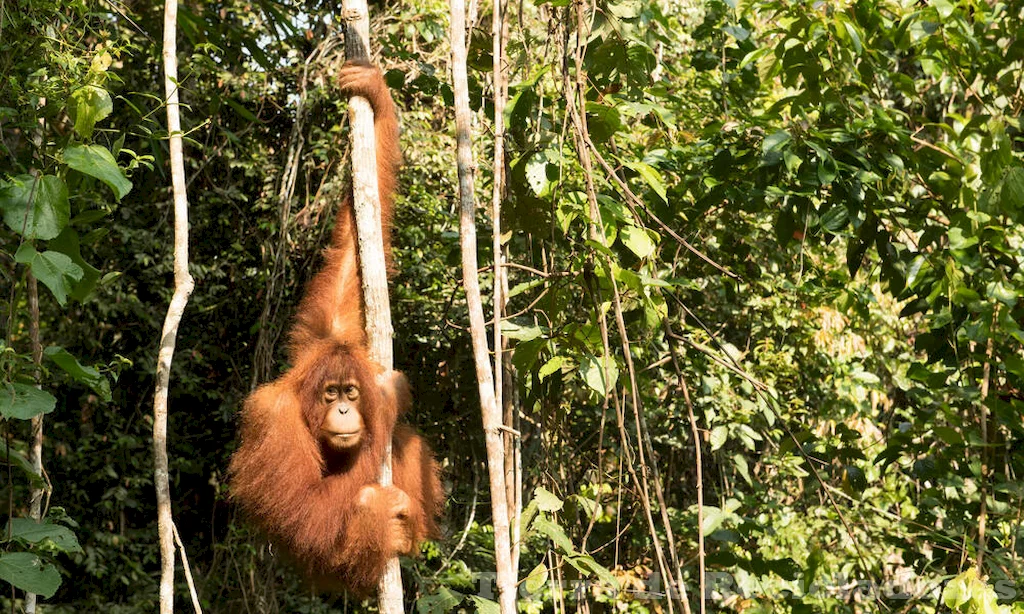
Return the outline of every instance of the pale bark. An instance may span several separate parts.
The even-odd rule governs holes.
[[[182,136],[180,120],[176,50],[177,0],[165,0],[163,58],[165,76],[164,81],[167,109],[167,124],[173,196],[174,220],[174,291],[164,322],[157,362],[153,438],[155,471],[154,476],[158,510],[158,529],[161,554],[160,614],[173,613],[174,547],[167,448],[168,389],[178,327],[194,285],[188,269],[188,205],[184,169]]]
[[[510,354],[504,352],[507,341],[502,335],[501,323],[505,316],[508,299],[508,280],[502,243],[501,204],[505,191],[504,113],[508,91],[508,82],[504,73],[505,55],[505,43],[508,27],[506,4],[503,0],[493,0],[492,13],[492,79],[494,110],[494,138],[492,206],[493,290],[493,333],[495,388],[495,398],[502,408],[503,423],[507,428],[504,433],[504,457],[505,487],[511,527],[511,563],[513,577],[518,575],[522,482],[518,412],[513,388],[514,380]]]
[[[41,378],[42,345],[40,338],[38,290],[38,283],[34,275],[30,271],[27,276],[28,300],[30,316],[29,327],[32,360],[35,367],[34,377],[37,388],[41,388],[40,382]],[[31,436],[28,459],[35,474],[42,480],[43,476],[42,454],[44,415],[39,415],[31,419]],[[43,500],[47,489],[33,483],[30,492],[30,517],[37,521],[41,520],[43,512]],[[37,595],[33,593],[26,593],[25,600],[25,614],[34,614],[37,610]]]
[[[462,257],[463,279],[467,302],[473,351],[480,397],[489,472],[498,596],[501,614],[515,614],[515,575],[511,561],[509,514],[504,471],[505,463],[502,433],[502,415],[495,394],[494,377],[490,362],[478,275],[476,240],[474,181],[474,164],[472,151],[467,69],[466,34],[466,9],[464,0],[450,0],[453,84],[456,119],[457,155],[460,199],[460,240]]]
[[[352,97],[349,102],[349,116],[351,133],[353,200],[358,240],[367,338],[371,357],[389,372],[393,367],[393,336],[381,223],[373,111],[368,101],[360,97]],[[345,0],[343,7],[347,25],[345,36],[347,60],[366,59],[369,54],[369,24],[366,0]],[[384,614],[400,614],[404,611],[402,579],[398,557],[388,561],[378,587],[379,610]],[[381,467],[380,484],[387,487],[392,483],[390,443]]]

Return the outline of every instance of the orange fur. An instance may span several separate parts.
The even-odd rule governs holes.
[[[335,591],[344,588],[363,596],[373,591],[388,559],[400,553],[415,553],[421,540],[436,535],[436,520],[442,501],[437,465],[427,444],[408,426],[395,426],[398,415],[409,407],[411,399],[405,377],[397,373],[381,384],[382,369],[369,359],[366,349],[363,304],[353,211],[350,194],[340,206],[330,247],[325,250],[325,264],[308,285],[289,336],[290,371],[257,389],[246,399],[241,413],[240,444],[230,463],[232,497],[267,534],[284,549],[318,588]],[[394,105],[379,70],[369,65],[349,63],[341,70],[340,87],[346,94],[364,96],[374,108],[378,181],[386,255],[390,253],[391,214],[400,154]],[[357,381],[365,435],[356,451],[343,453],[323,448],[316,436],[326,412],[320,398],[326,381]],[[388,437],[393,432],[393,487],[376,485]]]

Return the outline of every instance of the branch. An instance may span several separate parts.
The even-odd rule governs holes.
[[[364,303],[364,317],[370,356],[388,372],[393,368],[392,328],[381,220],[376,157],[376,144],[373,111],[368,101],[360,97],[352,97],[349,102],[349,115],[351,131],[353,177],[353,204],[355,216]],[[369,55],[369,24],[366,0],[344,0],[343,5],[346,26],[345,33],[346,56],[347,60],[366,59]],[[384,614],[402,614],[404,610],[401,572],[398,557],[392,557],[387,564],[378,586],[379,609]],[[390,436],[380,471],[380,485],[387,486],[392,485],[391,440]]]
[[[501,614],[515,614],[515,574],[512,566],[507,493],[505,485],[503,436],[501,432],[502,416],[495,394],[494,376],[490,363],[477,267],[474,183],[473,175],[475,168],[472,152],[467,68],[466,35],[466,9],[464,0],[450,0],[453,84],[456,119],[457,155],[460,201],[460,240],[462,256],[463,282],[465,289],[485,437],[490,485],[498,595]]]
[[[40,318],[38,296],[38,282],[30,270],[27,274],[29,316],[29,332],[36,387],[40,388],[41,376],[42,347],[40,337]],[[28,459],[33,471],[42,483],[43,473],[42,455],[44,418],[42,414],[31,418],[31,438]],[[48,490],[45,484],[41,486],[33,482],[30,491],[30,517],[38,522],[43,516],[43,499]],[[37,597],[35,593],[28,592],[25,596],[25,614],[35,614],[36,610]]]
[[[164,83],[167,100],[167,112],[170,162],[172,181],[174,216],[174,272],[175,288],[164,322],[157,362],[153,436],[154,456],[154,474],[158,511],[158,527],[161,555],[160,614],[173,614],[174,549],[167,448],[167,424],[168,412],[167,401],[171,367],[178,328],[189,297],[194,287],[194,282],[188,270],[188,204],[184,171],[182,135],[179,108],[176,43],[177,0],[165,0],[163,55],[165,77]]]

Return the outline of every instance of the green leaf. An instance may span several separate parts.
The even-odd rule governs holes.
[[[46,598],[52,597],[61,584],[61,578],[56,568],[52,565],[46,564],[36,555],[25,552],[15,552],[0,555],[0,578],[19,589],[40,595]]]
[[[534,492],[534,499],[537,503],[538,509],[545,512],[553,512],[560,511],[563,507],[563,501],[554,494],[543,487],[537,487]]]
[[[132,184],[127,178],[123,170],[118,165],[112,154],[104,147],[97,145],[77,145],[67,147],[64,152],[65,162],[73,169],[96,178],[108,185],[113,191],[117,200],[120,201],[132,188]]]
[[[728,434],[728,427],[724,425],[720,425],[713,428],[710,435],[710,440],[711,450],[713,451],[717,450],[723,446],[727,440]]]
[[[978,243],[978,237],[973,235],[964,235],[964,229],[957,227],[953,227],[949,229],[948,237],[949,239],[949,248],[952,250],[964,250],[974,246]]]
[[[620,115],[616,107],[596,102],[587,102],[586,107],[588,128],[592,138],[597,143],[602,143],[606,141],[623,127]]]
[[[594,390],[603,395],[610,391],[617,380],[618,372],[615,360],[611,358],[607,359],[608,377],[608,381],[605,381],[604,362],[603,358],[590,355],[585,355],[580,364],[579,370],[586,384]]]
[[[847,34],[852,44],[857,55],[861,54],[863,48],[860,36],[854,25],[845,19],[843,19],[842,23]]]
[[[45,486],[45,482],[42,478],[35,470],[24,454],[10,446],[4,441],[0,439],[0,458],[11,460],[12,464],[18,466],[33,485],[39,487]],[[0,390],[0,396],[4,392]]]
[[[50,249],[68,256],[73,262],[83,270],[83,276],[74,286],[69,296],[80,302],[84,301],[94,289],[100,278],[100,271],[85,261],[81,254],[80,242],[78,233],[69,225],[62,233],[47,244]]]
[[[110,115],[114,109],[109,93],[103,88],[93,85],[88,85],[77,90],[71,94],[71,100],[74,106],[70,105],[75,124],[73,129],[84,138],[91,138],[95,124]]]
[[[510,321],[502,321],[501,326],[502,334],[506,337],[523,341],[527,341],[543,337],[544,331],[540,326],[520,326]]]
[[[837,233],[846,226],[849,220],[848,210],[844,205],[837,203],[821,215],[820,223],[822,227],[832,233]]]
[[[547,580],[548,571],[546,566],[542,561],[529,573],[525,581],[526,590],[530,593],[538,593],[543,587]]]
[[[555,356],[546,362],[538,371],[538,376],[540,381],[544,381],[547,377],[556,372],[560,371],[563,366],[567,363],[567,359],[562,356]]]
[[[499,604],[492,600],[486,599],[486,598],[474,595],[470,595],[469,598],[473,603],[475,605],[477,614],[500,614],[500,608]]]
[[[5,223],[15,232],[21,234],[26,240],[37,239],[48,240],[57,236],[68,223],[70,216],[70,207],[66,185],[59,177],[48,175],[37,178],[30,175],[18,175],[0,185],[0,209],[3,213]]]
[[[542,534],[549,538],[560,552],[564,554],[574,555],[577,554],[576,550],[571,541],[566,534],[563,528],[553,522],[544,516],[538,516],[534,521],[533,526]]]
[[[714,506],[705,506],[703,509],[703,518],[702,533],[706,536],[716,531],[724,522],[729,515],[726,511]]]
[[[49,393],[39,389],[32,385],[15,382],[13,383],[5,383],[0,389],[0,417],[28,420],[39,415],[50,413],[55,409],[56,399]]]
[[[533,155],[527,161],[525,167],[525,176],[527,184],[535,195],[539,197],[546,195],[549,182],[547,175],[548,160],[542,155]]]
[[[735,25],[727,25],[722,28],[722,31],[736,39],[736,40],[741,42],[749,38],[750,32],[741,26]]]
[[[465,596],[461,593],[442,586],[433,594],[420,597],[416,602],[416,609],[419,614],[446,614],[454,610],[463,600]]]
[[[66,255],[53,251],[37,252],[31,244],[25,243],[20,247],[15,255],[15,261],[30,266],[32,272],[38,280],[48,287],[61,306],[66,304],[68,295],[76,282],[82,279],[85,272]]]
[[[224,102],[229,106],[244,119],[249,122],[255,123],[259,121],[258,117],[237,101],[232,98],[223,98]]]
[[[619,240],[639,258],[646,258],[653,254],[655,249],[655,244],[645,229],[632,225],[628,225],[620,228]]]
[[[102,400],[107,402],[111,401],[111,393],[109,381],[94,368],[81,365],[73,355],[63,348],[56,346],[50,346],[44,350],[44,355],[52,361],[77,382],[82,383],[90,387]]]
[[[948,582],[942,593],[942,603],[947,607],[951,609],[957,609],[971,600],[971,584],[978,579],[974,568],[970,567],[964,572]]]
[[[777,151],[791,139],[790,134],[784,130],[779,130],[765,138],[762,144],[762,153],[766,155],[771,152]]]
[[[1018,167],[1012,167],[1007,172],[1003,179],[1000,194],[1000,203],[1004,211],[1009,215],[1016,217],[1024,210],[1024,168]]]
[[[640,161],[632,161],[630,162],[624,162],[623,165],[637,172],[640,176],[648,185],[664,202],[668,203],[666,187],[660,174],[655,168],[648,164]]]
[[[59,551],[67,553],[81,553],[82,549],[74,533],[67,527],[46,522],[39,522],[30,518],[12,518],[9,523],[7,533],[16,538],[35,544],[48,539]]]

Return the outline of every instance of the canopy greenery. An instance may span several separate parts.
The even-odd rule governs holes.
[[[602,0],[582,6],[562,0],[510,5],[504,75],[509,80],[501,234],[508,281],[509,397],[520,447],[523,500],[519,610],[688,611],[700,610],[700,569],[705,568],[707,612],[1021,612],[1024,586],[1024,303],[1024,4],[1014,1]],[[40,594],[46,612],[149,612],[156,608],[159,561],[150,436],[156,348],[172,286],[171,205],[160,57],[161,3],[0,0],[0,403],[8,528],[0,542],[0,578],[10,586],[0,604],[16,612],[26,591]],[[281,337],[331,226],[348,165],[344,101],[331,86],[340,58],[338,7],[310,0],[184,1],[179,10],[180,81],[196,287],[181,325],[171,380],[170,452],[173,511],[206,612],[343,612],[373,606],[314,594],[230,505],[225,480],[240,399],[285,368]],[[493,542],[480,415],[460,274],[448,6],[432,0],[372,6],[374,50],[402,111],[404,166],[397,210],[392,298],[397,365],[413,382],[415,407],[409,418],[438,451],[448,495],[443,538],[402,564],[409,612],[493,611]],[[490,203],[494,138],[490,4],[474,3],[469,63],[479,202]],[[27,461],[31,417],[45,414],[44,481]],[[52,486],[41,525],[29,520],[30,486]],[[489,211],[480,210],[480,261],[493,262]],[[36,287],[42,354],[36,365],[31,338]],[[191,607],[179,574],[180,610]],[[495,276],[480,272],[487,294]]]

